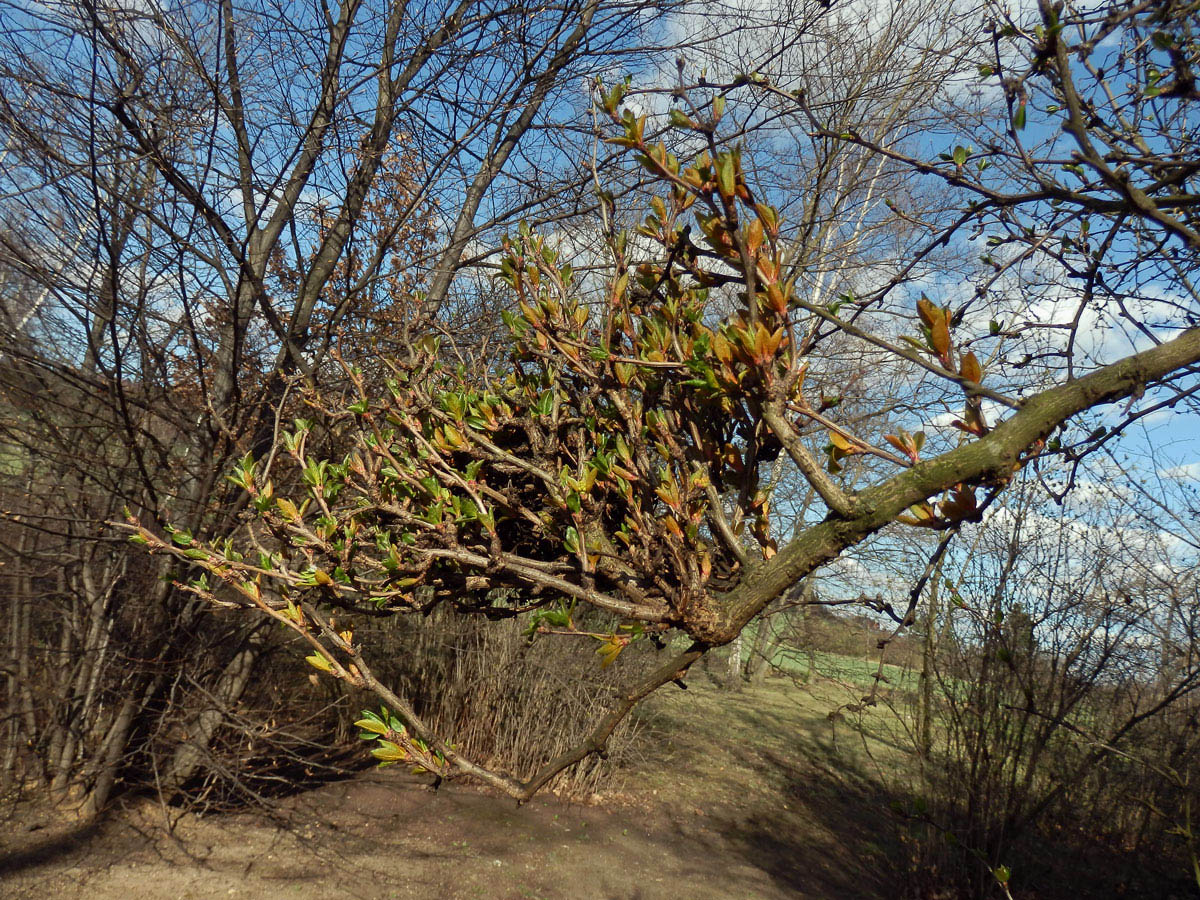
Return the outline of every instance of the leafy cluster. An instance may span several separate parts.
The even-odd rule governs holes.
[[[546,767],[555,772],[599,750],[617,722],[641,697],[681,676],[707,649],[728,642],[783,591],[848,548],[896,522],[948,531],[974,517],[1066,421],[1098,404],[1143,394],[1148,385],[1169,381],[1200,358],[1196,330],[1075,378],[1037,385],[1018,399],[992,387],[968,340],[955,337],[964,314],[921,297],[902,336],[872,330],[871,313],[892,302],[912,270],[904,268],[870,296],[815,303],[798,285],[797,243],[777,209],[756,195],[738,149],[716,140],[728,91],[747,86],[798,107],[824,139],[865,149],[977,196],[946,233],[930,231],[930,252],[972,221],[1049,209],[1056,220],[1115,210],[1114,234],[1129,219],[1200,247],[1186,216],[1162,222],[1168,211],[1117,177],[1121,205],[1088,190],[1060,195],[1040,165],[1025,173],[1040,189],[1005,195],[972,178],[973,151],[959,144],[939,168],[822,123],[807,101],[754,77],[726,86],[701,85],[709,103],[672,109],[666,133],[691,150],[684,163],[629,105],[627,85],[596,86],[597,104],[615,131],[609,142],[629,153],[657,191],[636,229],[617,231],[615,198],[600,189],[600,216],[611,261],[601,276],[577,273],[549,239],[523,227],[503,244],[498,277],[511,297],[503,353],[479,356],[427,334],[369,378],[347,364],[348,395],[310,394],[311,418],[297,420],[265,459],[245,458],[232,478],[250,500],[244,537],[203,544],[184,531],[163,538],[134,522],[138,539],[204,570],[189,589],[218,604],[253,606],[291,628],[314,649],[309,663],[337,678],[372,689],[424,745],[406,745],[396,727],[372,732],[409,755],[440,753],[449,767],[480,772],[427,733],[405,703],[372,676],[352,633],[337,629],[331,611],[380,615],[427,611],[439,604],[496,618],[526,615],[533,633],[552,632],[597,641],[602,664],[611,665],[632,641],[678,629],[693,644],[623,695],[586,742]],[[925,434],[897,428],[877,441],[843,415],[838,391],[821,389],[818,344],[831,334],[846,336],[959,390],[964,398],[957,444],[940,442],[937,455],[923,457]],[[772,490],[780,482],[803,486],[817,510],[779,541],[771,511]],[[1049,76],[1038,50],[1025,77],[1066,93],[1069,66]],[[844,463],[852,457],[874,457],[873,483],[856,491]],[[1052,255],[1048,238],[1022,227],[1025,255]],[[527,796],[550,776],[542,773],[526,784],[503,783],[515,796]],[[986,421],[984,398],[1010,409],[1004,421]],[[1006,81],[1006,102],[1025,105],[1017,87]],[[1046,31],[1037,46],[1061,56]],[[990,337],[1014,330],[990,321]],[[1011,164],[1033,165],[1018,151]]]
[[[381,767],[404,761],[412,762],[414,775],[428,772],[439,773],[447,767],[445,756],[441,752],[431,749],[427,742],[411,736],[403,723],[385,707],[381,707],[380,714],[369,710],[362,710],[362,717],[353,724],[361,730],[359,736],[362,740],[374,743],[370,754],[378,760]]]
[[[625,84],[600,93],[617,133],[610,142],[627,149],[664,189],[636,229],[609,234],[612,265],[602,287],[585,285],[548,240],[524,227],[504,242],[499,277],[511,293],[506,356],[464,366],[433,335],[420,339],[406,359],[389,361],[385,390],[375,390],[356,367],[345,367],[351,397],[310,396],[315,415],[284,433],[270,466],[247,456],[230,479],[248,494],[257,520],[248,525],[254,562],[229,542],[205,547],[177,531],[175,549],[207,571],[190,588],[220,601],[211,574],[251,603],[287,613],[301,595],[334,607],[380,614],[426,610],[439,603],[501,617],[535,611],[530,630],[593,636],[606,665],[634,638],[677,628],[701,640],[719,616],[719,602],[777,553],[767,469],[784,455],[836,513],[847,513],[850,497],[834,480],[846,457],[871,453],[903,468],[918,463],[924,435],[886,435],[901,455],[876,447],[831,418],[838,399],[805,385],[817,321],[833,320],[847,296],[816,318],[799,297],[777,210],[753,196],[738,148],[720,147],[713,137],[725,106],[718,95],[705,119],[677,112],[672,124],[708,145],[686,166],[661,142],[646,141],[646,119],[624,108]],[[971,390],[984,376],[975,355],[953,347],[951,311],[920,300],[912,345],[968,390],[963,432],[979,437],[988,431]],[[922,501],[903,521],[944,528],[976,511],[973,490],[959,483],[937,509]],[[579,602],[609,615],[609,625],[599,631],[578,625]],[[823,465],[806,447],[825,436]],[[350,448],[339,458],[328,458],[328,446]]]
[[[508,357],[473,370],[450,361],[437,339],[424,339],[407,361],[393,361],[385,392],[376,397],[356,368],[347,371],[357,394],[338,409],[314,396],[315,419],[298,419],[283,437],[273,472],[247,457],[231,479],[248,493],[259,522],[251,530],[260,546],[256,566],[230,547],[182,546],[184,553],[258,603],[267,584],[279,604],[310,588],[334,606],[392,612],[449,602],[464,610],[503,615],[549,606],[539,625],[575,631],[569,610],[577,601],[656,629],[688,626],[706,615],[714,595],[731,590],[757,563],[776,554],[763,464],[776,461],[787,438],[794,456],[801,434],[829,429],[827,466],[836,473],[841,458],[870,448],[824,415],[828,400],[809,402],[805,388],[807,337],[796,329],[794,276],[788,277],[778,213],[750,193],[738,149],[706,149],[685,167],[663,145],[644,142],[645,119],[620,108],[624,89],[618,85],[603,101],[621,133],[611,141],[627,148],[666,188],[635,232],[612,236],[612,274],[602,290],[587,292],[548,241],[524,228],[505,243],[499,276],[512,292]],[[601,649],[611,662],[631,633],[613,629]],[[350,451],[336,461],[322,455],[332,433]],[[274,487],[285,465],[298,489],[285,497]],[[632,260],[633,245],[648,238],[661,252]],[[710,131],[721,113],[716,103],[711,123],[689,127]],[[319,419],[322,441],[312,438]]]

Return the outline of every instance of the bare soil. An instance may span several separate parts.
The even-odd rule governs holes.
[[[29,809],[0,822],[0,897],[117,900],[175,898],[525,898],[674,900],[678,898],[818,898],[832,900],[894,896],[895,838],[885,805],[832,766],[819,738],[830,729],[816,710],[773,708],[771,695],[745,694],[685,701],[663,713],[674,736],[643,764],[646,776],[631,781],[631,789],[590,804],[569,804],[547,796],[518,809],[513,801],[464,786],[450,785],[433,792],[397,768],[376,771],[288,798],[269,813],[179,817],[168,831],[165,811],[150,802],[116,811],[97,826],[76,830],[39,821]],[[760,742],[746,739],[747,728],[788,717],[786,732]],[[718,709],[726,741],[717,741],[705,727]]]

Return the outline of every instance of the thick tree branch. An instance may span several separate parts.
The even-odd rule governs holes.
[[[1018,411],[995,427],[987,436],[914,466],[888,480],[858,493],[854,516],[845,518],[831,517],[801,533],[750,575],[744,583],[722,598],[722,615],[710,634],[692,632],[694,638],[727,644],[747,623],[781,593],[822,564],[835,558],[844,550],[890,524],[909,507],[959,484],[1010,478],[1023,453],[1071,417],[1094,406],[1126,398],[1200,360],[1200,328],[1192,328],[1168,342],[1026,399]]]

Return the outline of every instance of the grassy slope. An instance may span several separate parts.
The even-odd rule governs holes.
[[[888,810],[894,797],[886,787],[903,783],[910,764],[892,711],[880,706],[854,710],[872,680],[855,660],[839,657],[843,668],[862,677],[841,683],[819,676],[806,685],[789,678],[772,677],[762,685],[724,692],[693,678],[688,692],[675,690],[653,700],[645,716],[650,725],[661,730],[660,747],[639,765],[632,779],[643,799],[664,803],[685,821],[689,815],[713,828],[769,870],[780,887],[815,897],[885,897],[899,894],[898,872],[903,863],[902,825]]]

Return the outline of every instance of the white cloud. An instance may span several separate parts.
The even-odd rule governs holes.
[[[1162,477],[1180,481],[1195,480],[1200,480],[1200,461],[1195,461],[1190,463],[1182,464],[1159,470],[1158,474]]]

